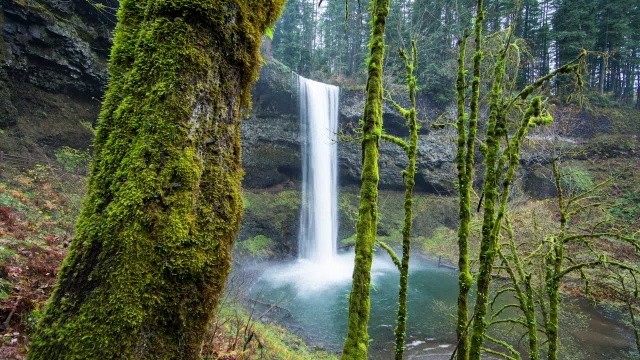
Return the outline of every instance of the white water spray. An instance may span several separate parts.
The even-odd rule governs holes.
[[[303,171],[301,226],[298,244],[298,255],[300,259],[304,259],[319,263],[325,263],[331,261],[336,253],[337,227],[337,148],[336,137],[338,122],[339,98],[339,87],[318,82],[295,75],[297,78],[302,140]]]

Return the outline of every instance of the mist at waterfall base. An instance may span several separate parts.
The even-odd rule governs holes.
[[[267,314],[261,321],[276,321],[303,338],[311,345],[334,352],[340,351],[347,333],[348,307],[354,256],[353,250],[337,254],[337,145],[335,139],[337,133],[339,88],[296,76],[293,81],[297,86],[301,122],[303,166],[302,205],[300,220],[299,250],[298,259],[291,262],[265,264],[260,277],[252,286],[252,297],[264,304],[275,304],[287,311]],[[413,257],[410,267],[406,351],[407,359],[449,359],[455,347],[455,320],[457,297],[457,272],[420,258]],[[371,359],[393,359],[399,273],[385,252],[377,252],[372,266],[371,311],[369,326],[370,344],[369,353]],[[584,320],[567,324],[576,335],[566,343],[573,343],[571,353],[582,359],[616,359],[628,349],[630,341],[621,339],[629,336],[620,325],[604,317],[586,304],[581,304],[581,311],[592,315],[589,324]],[[518,342],[522,331],[511,329],[512,342]],[[504,299],[495,306],[504,304],[510,299]]]
[[[298,103],[300,118],[302,153],[303,160],[302,169],[302,203],[300,217],[300,233],[298,239],[298,261],[283,267],[279,266],[269,270],[262,276],[275,284],[293,284],[298,294],[310,294],[338,284],[345,284],[350,281],[353,267],[353,258],[336,255],[338,223],[337,225],[337,140],[339,100],[339,87],[318,82],[293,74],[293,82],[297,85]]]

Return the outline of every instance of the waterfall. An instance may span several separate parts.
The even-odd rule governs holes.
[[[337,231],[337,150],[336,135],[338,123],[339,95],[339,87],[310,80],[294,74],[297,81],[301,128],[303,165],[302,206],[300,221],[300,231],[298,245],[298,257],[320,263],[330,261],[336,253]]]

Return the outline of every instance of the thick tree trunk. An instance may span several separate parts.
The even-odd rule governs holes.
[[[379,145],[382,132],[382,102],[383,96],[382,75],[384,52],[384,36],[387,16],[389,11],[389,0],[374,0],[372,4],[373,12],[372,30],[370,43],[371,55],[368,65],[368,74],[365,109],[364,109],[362,150],[363,162],[361,195],[357,227],[356,231],[355,258],[352,289],[350,297],[348,333],[343,349],[343,359],[352,359],[367,360],[369,339],[368,334],[368,324],[370,308],[370,295],[369,291],[371,276],[370,272],[373,258],[373,248],[377,231],[377,206],[379,175],[378,168]]]
[[[249,105],[250,89],[261,63],[259,51],[262,35],[280,14],[284,0],[260,0],[146,1],[122,0],[110,64],[111,78],[101,113],[87,198],[77,225],[76,235],[59,275],[59,282],[48,303],[29,353],[29,359],[198,359],[201,343],[230,269],[230,253],[241,216],[241,177],[239,132],[242,108]]]

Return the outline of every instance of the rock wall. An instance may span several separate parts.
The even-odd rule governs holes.
[[[107,77],[107,59],[111,45],[111,32],[115,19],[109,12],[96,10],[85,0],[74,0],[64,1],[4,0],[2,6],[3,20],[2,35],[4,42],[3,67],[12,80],[30,84],[47,91],[72,94],[82,97],[101,96]],[[116,0],[104,2],[108,6],[117,6]]]
[[[117,0],[102,0],[105,10],[99,11],[85,0],[2,0],[0,7],[0,150],[17,153],[36,153],[62,146],[70,146],[76,148],[87,148],[92,142],[92,130],[86,125],[94,123],[99,109],[100,101],[107,78],[107,60],[111,45],[111,32],[115,22],[112,8],[117,5]]]

